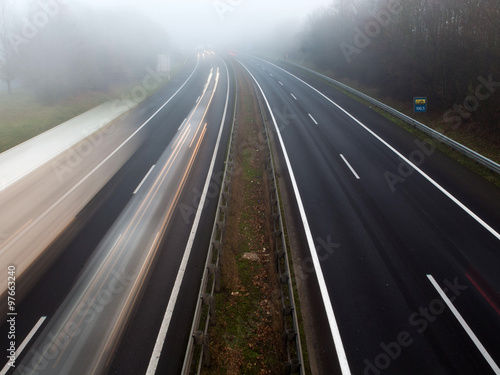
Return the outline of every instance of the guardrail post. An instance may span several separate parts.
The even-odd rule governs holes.
[[[283,250],[279,251],[278,250],[275,254],[276,260],[276,267],[278,272],[280,272],[280,267],[281,269],[280,263],[283,258],[284,260],[285,255],[285,251]]]
[[[291,316],[294,309],[293,306],[289,305],[283,307],[283,314],[286,318],[286,316]]]
[[[294,341],[297,334],[296,330],[292,329],[288,329],[284,334],[284,339],[286,342],[290,342]]]
[[[209,305],[210,301],[209,301],[211,296],[207,293],[202,296],[202,298],[203,304],[207,306]]]
[[[280,216],[278,213],[276,213],[272,215],[273,219],[273,222],[275,225],[278,220],[279,220]]]
[[[220,268],[218,267],[216,267],[215,273],[214,278],[215,276],[215,290],[218,294],[219,293],[221,289],[220,280]]]
[[[214,278],[215,282],[215,286],[214,288],[217,293],[220,292],[220,267],[214,264],[210,264],[208,268],[209,270],[210,276],[211,274]]]
[[[215,297],[207,293],[202,296],[202,298],[203,304],[210,307],[209,308],[210,324],[215,325],[216,321],[215,320],[216,315],[215,304]]]
[[[274,197],[276,194],[276,189],[274,184],[273,182],[270,188],[270,194]]]
[[[200,330],[196,331],[193,334],[194,341],[196,346],[202,345],[203,341],[203,331],[198,331]]]
[[[212,326],[216,324],[216,310],[215,297],[212,296],[209,300],[209,309],[210,319],[210,323]]]
[[[210,359],[209,340],[209,336],[204,334],[203,331],[198,330],[193,333],[194,342],[196,346],[202,346],[203,356],[203,366],[208,367],[210,366]]]
[[[301,364],[300,362],[296,357],[289,362],[285,363],[285,373],[286,375],[299,373],[300,372]]]
[[[210,367],[211,359],[209,347],[209,337],[208,335],[204,335],[203,338],[202,349],[203,347],[203,366],[206,367]]]
[[[220,250],[220,241],[216,240],[214,240],[213,242],[212,240],[212,244],[214,248],[214,249],[219,250]],[[219,226],[219,223],[221,222],[217,223],[217,226]],[[219,227],[218,229],[220,229]]]

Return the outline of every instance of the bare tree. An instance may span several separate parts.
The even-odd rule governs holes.
[[[12,31],[13,17],[12,5],[10,0],[0,0],[0,79],[6,82],[8,87],[8,94],[12,93],[11,83],[14,78],[15,70],[15,64],[14,62],[15,56],[9,42],[9,36]]]
[[[49,22],[38,30],[35,36],[25,43],[19,55],[23,63],[23,76],[32,86],[37,97],[41,102],[50,103],[87,91],[104,91],[118,84],[134,82],[143,77],[148,67],[155,67],[158,53],[163,53],[168,42],[168,37],[161,27],[146,17],[125,9],[112,11],[96,10],[75,2],[49,18]],[[38,4],[33,2],[32,9],[33,15],[40,11]]]
[[[329,11],[318,12],[309,19],[301,36],[302,51],[319,69],[331,71],[338,78],[345,77],[379,89],[383,95],[410,101],[412,96],[427,95],[438,113],[474,94],[478,76],[499,77],[500,70],[500,2],[496,0],[408,0],[400,3],[398,11],[392,6],[398,2],[382,0],[334,0]],[[496,112],[498,107],[496,99],[492,98],[487,102],[482,102],[480,108],[469,117],[481,116],[483,111]]]

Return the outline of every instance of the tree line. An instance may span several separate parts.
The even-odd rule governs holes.
[[[126,82],[142,78],[146,73],[147,67],[155,69],[157,55],[168,51],[169,41],[164,29],[144,16],[124,9],[95,9],[76,2],[69,2],[65,0],[30,1],[27,7],[16,6],[15,0],[0,0],[0,78],[7,83],[9,92],[11,92],[11,82],[16,79],[20,79],[34,89],[39,100],[50,103],[70,95],[74,95],[87,90],[106,90],[119,82]]]
[[[445,113],[445,121],[458,122],[457,117],[465,119],[477,118],[500,130],[499,118],[500,90],[500,2],[496,0],[353,0],[335,0],[330,6],[310,16],[299,36],[299,57],[330,73],[337,78],[348,78],[378,89],[381,95],[410,103],[413,96],[428,96],[430,105],[436,113]]]

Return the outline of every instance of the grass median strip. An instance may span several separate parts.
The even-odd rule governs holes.
[[[269,191],[265,163],[265,151],[266,143],[262,137],[263,126],[253,88],[247,76],[240,73],[238,75],[239,89],[238,133],[234,146],[236,151],[227,223],[223,241],[224,247],[221,257],[222,268],[221,293],[216,295],[217,323],[209,332],[212,363],[211,367],[203,370],[203,374],[269,374],[284,373],[284,357],[282,337],[282,316],[280,304],[280,291],[276,269],[271,229],[271,217]]]

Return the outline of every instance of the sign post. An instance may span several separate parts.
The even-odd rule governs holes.
[[[163,54],[159,55],[158,54],[157,63],[157,72],[164,72],[168,73],[168,77],[170,80],[171,66],[171,62],[170,55]]]

